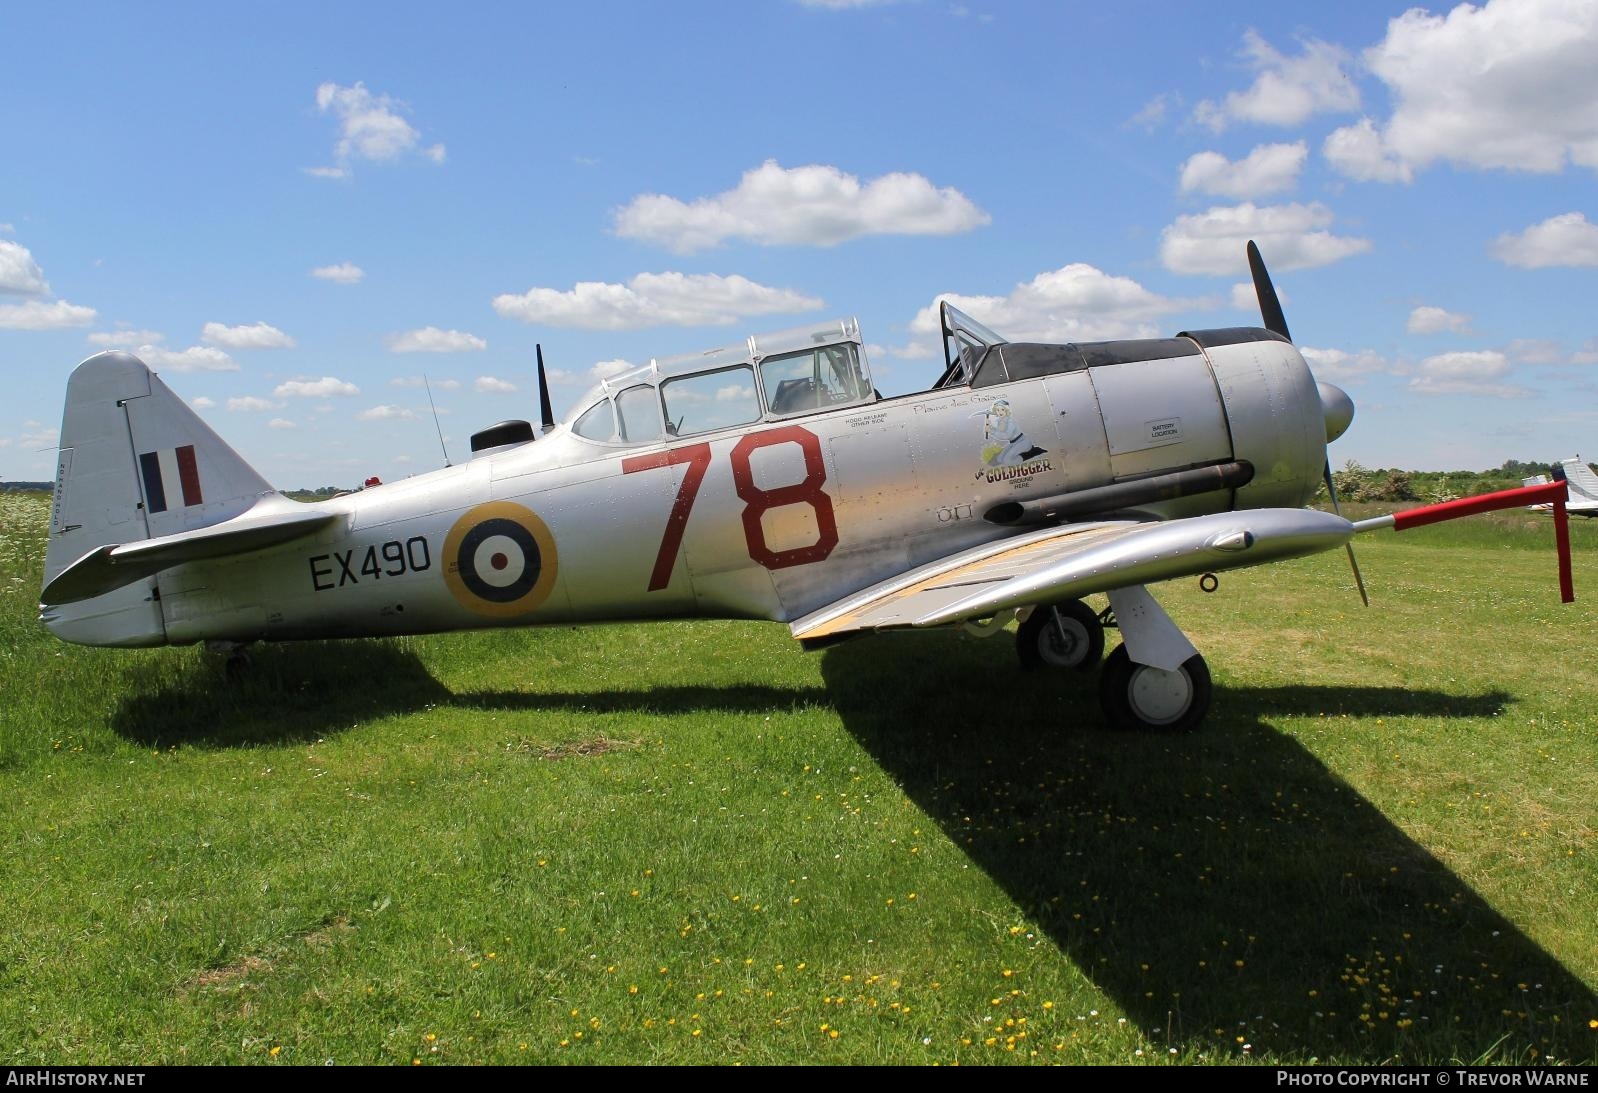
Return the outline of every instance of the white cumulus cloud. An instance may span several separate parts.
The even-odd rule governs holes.
[[[1598,226],[1588,221],[1582,212],[1572,212],[1549,218],[1518,233],[1506,233],[1499,236],[1489,247],[1491,255],[1500,261],[1521,268],[1598,266]]]
[[[365,277],[365,272],[361,267],[349,262],[317,267],[310,271],[310,277],[340,284],[354,284],[359,282]]]
[[[1322,154],[1337,172],[1356,181],[1411,182],[1415,171],[1412,166],[1392,151],[1371,119],[1367,117],[1353,125],[1340,128],[1328,135],[1322,146]]]
[[[737,275],[663,273],[640,273],[627,283],[579,282],[569,291],[536,287],[521,295],[506,294],[495,297],[492,304],[499,315],[527,322],[588,329],[633,329],[665,325],[689,326],[730,324],[745,316],[809,311],[822,307],[822,300],[791,290],[764,286]]]
[[[1413,172],[1440,160],[1471,167],[1540,172],[1559,171],[1567,162],[1598,170],[1598,67],[1591,62],[1598,49],[1598,6],[1584,0],[1490,0],[1482,5],[1459,3],[1443,16],[1415,7],[1389,21],[1385,38],[1363,54],[1366,67],[1386,84],[1395,109],[1379,131],[1379,147],[1385,161]],[[1367,156],[1328,157],[1334,166],[1355,178],[1364,177],[1347,166],[1372,162]]]
[[[294,339],[282,331],[263,322],[230,327],[216,322],[206,322],[202,330],[202,340],[210,344],[232,349],[260,349],[293,348],[297,345]]]
[[[1406,321],[1406,332],[1413,334],[1427,334],[1447,332],[1464,333],[1469,332],[1469,317],[1463,314],[1451,312],[1440,307],[1427,305],[1414,308]]]
[[[734,238],[763,244],[832,245],[864,235],[941,235],[968,231],[987,224],[992,218],[956,189],[936,187],[919,173],[894,172],[866,182],[831,165],[812,165],[786,169],[772,159],[744,174],[737,188],[689,202],[661,194],[641,194],[615,213],[615,234],[689,254]]]
[[[1559,365],[1569,363],[1584,363],[1566,357],[1563,347],[1560,342],[1550,339],[1514,339],[1506,348],[1506,353],[1515,363],[1542,365]]]
[[[1191,156],[1181,168],[1180,185],[1182,192],[1196,192],[1240,199],[1259,197],[1292,189],[1295,185],[1307,159],[1307,145],[1302,141],[1290,144],[1281,143],[1258,146],[1241,160],[1234,162],[1215,152],[1206,151]]]
[[[1525,397],[1531,393],[1524,387],[1500,382],[1511,370],[1505,354],[1494,350],[1444,353],[1426,358],[1420,363],[1416,375],[1409,384],[1410,389],[1427,394],[1470,394],[1501,398]]]
[[[0,240],[0,293],[31,296],[50,294],[50,289],[39,266],[26,246],[6,240]]]
[[[1571,354],[1568,363],[1576,365],[1585,365],[1598,364],[1598,337],[1584,342],[1581,349]]]
[[[1348,112],[1359,108],[1359,90],[1345,70],[1350,58],[1344,49],[1325,41],[1313,40],[1303,43],[1303,52],[1294,58],[1282,54],[1254,30],[1245,32],[1242,56],[1246,64],[1256,72],[1256,78],[1247,90],[1229,93],[1221,103],[1205,99],[1194,110],[1194,119],[1219,132],[1235,121],[1281,126],[1299,125],[1317,112]]]
[[[164,334],[155,331],[129,329],[124,330],[93,332],[86,336],[90,344],[109,348],[130,347],[142,345],[151,345],[164,341]]]
[[[1365,349],[1351,353],[1340,349],[1325,349],[1300,346],[1300,352],[1310,366],[1317,379],[1335,382],[1346,382],[1359,379],[1372,374],[1403,374],[1403,368],[1388,361],[1373,350]]]
[[[1332,211],[1320,203],[1262,206],[1246,203],[1237,206],[1212,208],[1203,213],[1182,216],[1162,231],[1161,256],[1164,267],[1176,273],[1224,275],[1247,271],[1246,242],[1255,239],[1269,268],[1273,271],[1320,267],[1371,249],[1370,240],[1335,235],[1329,230],[1334,218]]]
[[[595,363],[588,372],[596,379],[603,380],[630,370],[637,366],[624,359],[614,359]]]
[[[413,353],[417,352],[442,353],[485,350],[488,344],[484,339],[469,333],[456,330],[445,330],[432,326],[393,335],[387,339],[388,348],[395,353]]]
[[[1257,291],[1252,281],[1233,283],[1229,293],[1231,304],[1235,309],[1257,313],[1259,309],[1259,301]],[[1291,306],[1291,297],[1278,285],[1273,285],[1280,305],[1285,309]]]
[[[176,372],[237,371],[240,367],[223,350],[206,346],[193,346],[180,350],[171,350],[155,344],[146,344],[133,349],[134,354],[152,368],[169,370]]]
[[[422,376],[393,377],[389,382],[395,386],[406,388],[424,388],[430,387],[436,390],[452,390],[460,387],[460,381],[453,379],[428,379]]]
[[[417,417],[413,411],[393,404],[381,404],[360,412],[357,416],[359,420],[368,421],[395,420],[413,420]]]
[[[1077,263],[1039,274],[1004,296],[981,296],[944,293],[918,312],[909,325],[912,342],[892,352],[897,356],[921,358],[941,356],[938,300],[945,300],[1012,341],[1062,342],[1157,336],[1159,331],[1153,320],[1164,314],[1194,306],[1195,301],[1170,299],[1152,292],[1130,278],[1108,274],[1088,264]]]
[[[280,409],[281,404],[268,399],[256,396],[229,397],[226,404],[229,411],[244,412],[262,412]]]
[[[334,150],[335,166],[307,168],[306,172],[319,177],[341,178],[348,176],[350,163],[358,159],[378,163],[391,162],[413,152],[438,164],[444,161],[445,149],[442,143],[422,148],[420,132],[400,114],[406,109],[403,103],[385,94],[374,94],[360,82],[348,87],[325,81],[316,90],[316,102],[319,112],[332,114],[338,121],[339,138]]]
[[[199,396],[191,400],[191,405],[194,409],[201,410],[214,408],[216,404],[214,400],[206,396]]]
[[[491,376],[485,375],[477,378],[473,383],[474,390],[480,393],[488,393],[503,394],[514,393],[517,389],[516,384]]]
[[[276,430],[291,430],[297,428],[296,423],[288,419],[278,417],[270,420],[267,424],[269,428]]]
[[[93,308],[71,304],[64,300],[45,301],[27,300],[22,303],[0,305],[0,329],[45,330],[89,325],[94,322],[98,312]]]
[[[360,394],[359,388],[352,383],[333,377],[323,377],[315,380],[290,380],[278,385],[273,392],[277,397],[299,397],[318,398],[336,396],[352,396]]]

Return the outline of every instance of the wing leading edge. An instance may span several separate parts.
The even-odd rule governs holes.
[[[860,631],[936,626],[989,616],[1005,609],[1052,602],[1180,577],[1247,567],[1334,549],[1349,541],[1355,526],[1340,516],[1308,509],[1258,509],[1201,516],[1157,523],[1115,522],[1064,526],[1006,539],[949,556],[862,590],[791,623],[791,632],[799,641],[817,641]]]

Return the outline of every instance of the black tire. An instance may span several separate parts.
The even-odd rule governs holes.
[[[1102,658],[1105,642],[1104,629],[1096,613],[1081,601],[1073,599],[1056,604],[1035,607],[1017,631],[1017,652],[1023,668],[1027,670],[1050,669],[1087,672],[1096,667]]]
[[[1192,656],[1174,673],[1133,662],[1123,644],[1115,648],[1106,661],[1100,679],[1100,702],[1108,724],[1115,729],[1173,732],[1191,731],[1202,723],[1211,704],[1212,686],[1207,666],[1201,654]]]

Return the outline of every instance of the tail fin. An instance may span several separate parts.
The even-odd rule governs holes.
[[[275,491],[135,356],[121,352],[104,352],[81,363],[69,380],[62,427],[44,575],[46,587],[59,575],[100,548],[186,532],[237,517]],[[56,611],[45,619],[60,636],[85,641],[59,626],[98,618],[94,644],[161,644],[166,638],[150,580],[142,580],[76,607],[69,620]]]
[[[1553,468],[1554,478],[1566,481],[1573,498],[1583,500],[1598,501],[1598,476],[1586,462],[1578,457],[1565,460]]]

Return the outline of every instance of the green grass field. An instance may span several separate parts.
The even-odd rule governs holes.
[[[1375,607],[1361,609],[1340,553],[1225,576],[1213,596],[1185,581],[1155,589],[1207,656],[1217,687],[1210,721],[1191,736],[1117,735],[1102,728],[1092,679],[1022,675],[1010,641],[941,633],[869,638],[805,655],[777,624],[708,623],[537,630],[262,648],[239,685],[199,650],[100,651],[59,644],[34,621],[48,499],[0,494],[0,1029],[0,1063],[727,1063],[1598,1062],[1598,521],[1575,526],[1577,605],[1558,605],[1549,522],[1520,512],[1358,543]]]

